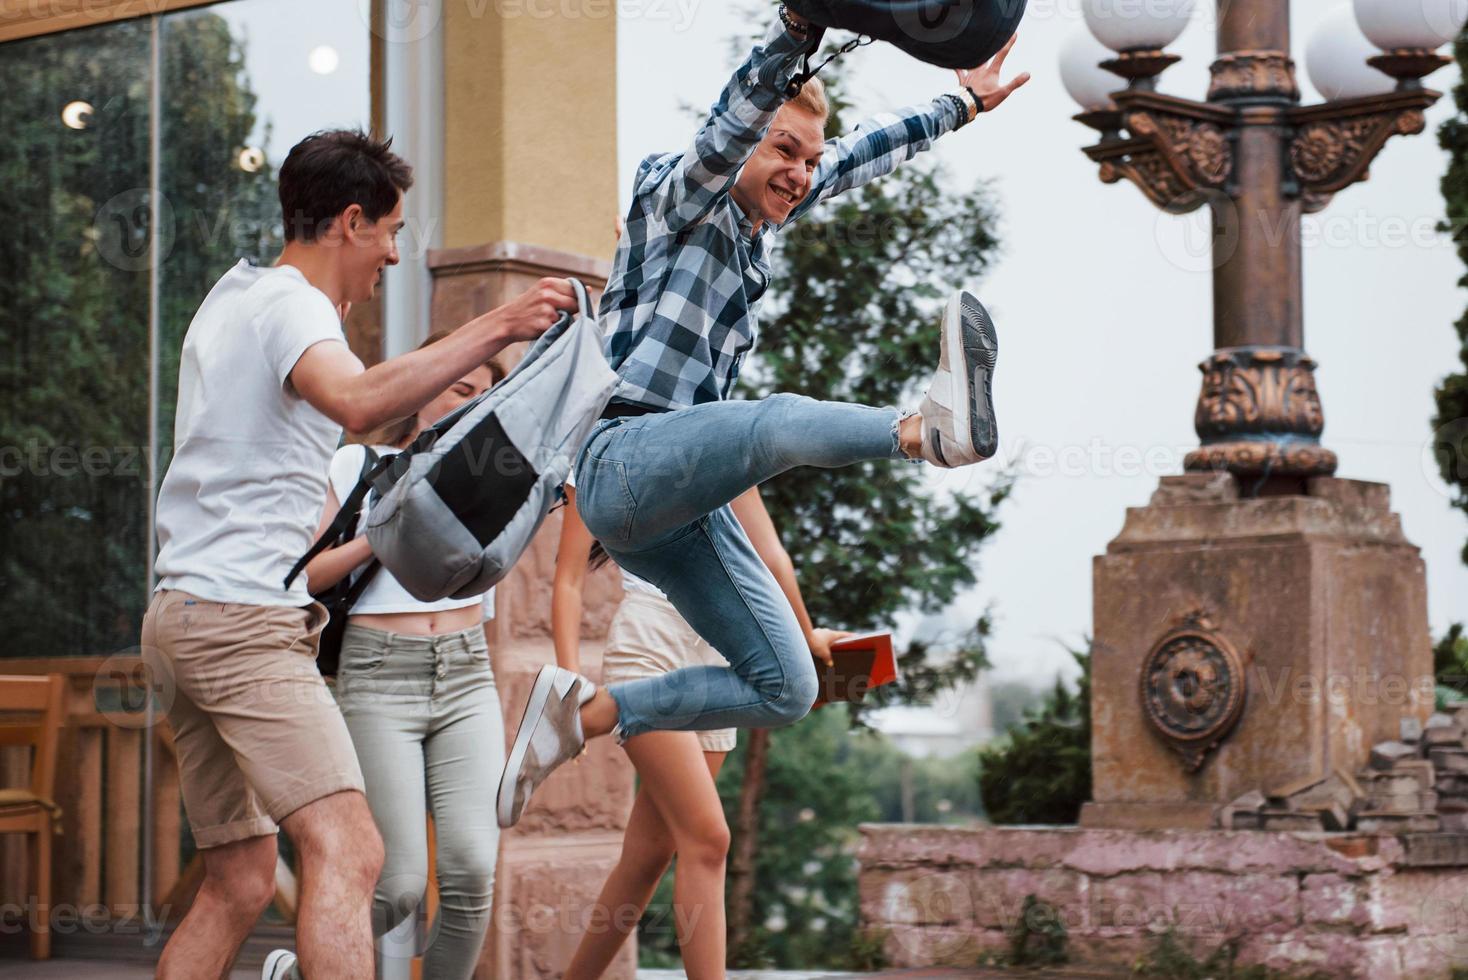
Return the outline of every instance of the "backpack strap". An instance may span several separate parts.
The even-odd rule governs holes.
[[[364,592],[382,566],[380,561],[374,557],[362,570],[347,592],[341,599],[338,606],[339,612],[344,614],[352,608]]]
[[[804,67],[787,85],[785,93],[789,100],[796,97],[806,82],[815,77],[827,65],[841,56],[863,46],[871,44],[876,39],[864,35],[860,35],[840,46],[837,50],[818,65],[812,67],[811,57],[819,48],[824,36],[825,28],[817,25],[811,25],[816,28],[811,37],[811,43],[804,57]]]
[[[371,447],[363,445],[365,454],[358,482],[341,505],[333,520],[308,551],[298,559],[284,580],[284,587],[289,589],[292,583],[311,560],[340,541],[352,537],[366,497],[372,486],[372,478],[379,463],[379,456]]]
[[[568,279],[576,296],[581,316],[596,321],[596,312],[591,303],[587,289],[583,282],[576,278],[572,277]]]

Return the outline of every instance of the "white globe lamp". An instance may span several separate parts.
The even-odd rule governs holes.
[[[1421,49],[1434,50],[1454,40],[1468,21],[1468,0],[1354,0],[1353,6],[1356,20],[1365,37],[1378,48],[1384,51]]]
[[[1100,42],[1117,53],[1161,50],[1176,41],[1191,20],[1196,0],[1150,0],[1142,4],[1134,0],[1084,0],[1084,14],[1087,25]]]
[[[1114,57],[1113,51],[1102,44],[1089,30],[1077,27],[1062,44],[1060,56],[1060,72],[1062,84],[1075,102],[1086,112],[1114,108],[1111,94],[1124,87],[1123,81],[1115,74],[1101,67],[1101,63]]]
[[[1343,5],[1330,13],[1314,32],[1306,46],[1306,68],[1311,81],[1324,99],[1333,101],[1379,95],[1393,91],[1397,85],[1391,77],[1367,64],[1367,60],[1377,54],[1379,50],[1363,35],[1350,5]]]

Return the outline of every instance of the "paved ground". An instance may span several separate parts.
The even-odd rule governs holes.
[[[915,980],[1044,980],[1092,980],[1102,975],[1092,973],[1061,971],[1017,971],[995,970],[971,971],[933,969],[927,970],[892,971],[874,974],[732,971],[728,980],[817,980],[821,978],[876,980],[880,978],[899,978]],[[0,960],[0,980],[148,980],[153,974],[148,966],[101,961],[70,959],[54,959],[43,964],[14,960]],[[684,972],[672,970],[639,970],[638,980],[684,980]],[[259,969],[234,971],[230,980],[259,980]]]
[[[11,960],[0,961],[0,977],[4,980],[148,980],[153,977],[153,970],[147,966],[96,961],[69,959],[54,959],[41,963]],[[260,980],[260,971],[258,967],[252,970],[236,970],[231,975],[231,980]]]

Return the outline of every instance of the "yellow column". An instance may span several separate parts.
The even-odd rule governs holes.
[[[444,11],[445,105],[445,216],[443,246],[448,249],[504,241],[541,246],[598,259],[610,258],[618,196],[616,160],[616,7],[613,0],[446,0]]]

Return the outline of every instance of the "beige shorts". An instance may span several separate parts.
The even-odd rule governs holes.
[[[625,595],[609,627],[603,664],[603,681],[610,684],[658,676],[684,667],[699,666],[729,667],[727,661],[695,632],[668,600],[648,593],[629,591]],[[698,732],[700,747],[706,752],[729,752],[735,748],[738,730],[729,728]]]
[[[178,590],[155,593],[142,627],[142,654],[152,672],[174,733],[183,800],[197,847],[208,848],[276,832],[278,822],[307,803],[344,790],[364,790],[363,779],[349,733],[334,699],[314,664],[318,639],[328,615],[319,602],[305,607],[277,607],[211,602]]]

